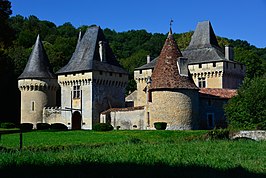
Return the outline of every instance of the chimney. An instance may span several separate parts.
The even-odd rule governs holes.
[[[147,55],[147,64],[150,63],[150,55]]]
[[[227,46],[225,46],[225,59],[230,60],[232,60],[233,62],[234,58],[234,52],[233,47]]]
[[[188,58],[183,57],[179,57],[177,61],[177,62],[179,73],[181,76],[188,76]]]
[[[106,54],[105,51],[106,53],[105,48],[105,42],[103,41],[99,41],[99,53],[101,62],[106,62]]]

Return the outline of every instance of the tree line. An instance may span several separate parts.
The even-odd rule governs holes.
[[[0,0],[0,77],[1,87],[0,91],[6,104],[1,110],[0,119],[6,119],[10,117],[17,118],[20,110],[20,93],[17,86],[17,78],[23,71],[31,52],[37,36],[39,34],[42,40],[49,59],[55,72],[68,63],[73,53],[77,42],[79,31],[84,34],[89,25],[83,25],[76,28],[69,21],[63,24],[58,26],[52,22],[45,20],[41,20],[37,17],[33,15],[26,17],[20,15],[12,16],[11,2],[7,0]],[[129,78],[130,80],[127,88],[127,92],[132,91],[136,88],[136,84],[133,78],[134,69],[146,63],[146,56],[149,55],[153,58],[157,57],[160,53],[162,47],[167,36],[167,33],[150,33],[145,30],[130,30],[122,32],[118,32],[113,29],[105,28],[103,31],[118,61],[130,74]],[[252,79],[256,77],[263,77],[266,71],[266,48],[258,48],[243,40],[234,40],[217,36],[218,42],[223,49],[225,45],[233,46],[235,51],[235,60],[245,64],[247,69],[246,79]],[[180,49],[184,50],[189,44],[193,31],[182,33],[174,35]]]

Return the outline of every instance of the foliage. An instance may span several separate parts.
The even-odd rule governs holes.
[[[38,123],[36,124],[37,130],[46,130],[50,129],[51,125],[47,123]]]
[[[257,125],[261,125],[265,124],[266,120],[266,108],[265,110],[266,102],[266,80],[265,76],[260,78],[257,77],[253,79],[246,79],[241,87],[238,91],[238,94],[234,97],[230,99],[228,103],[225,107],[225,113],[229,121],[229,127],[235,128],[248,129],[256,129]]]
[[[16,128],[16,124],[15,124],[11,122],[2,122],[4,123],[0,123],[0,127],[3,128],[9,129],[10,128]]]
[[[53,123],[50,125],[50,129],[53,130],[68,130],[68,128],[65,124],[61,123]]]
[[[20,125],[20,129],[24,131],[29,131],[33,129],[33,124],[31,123],[21,123]]]
[[[98,124],[94,124],[92,129],[95,131],[110,131],[114,129],[112,125],[108,123],[96,123]]]
[[[156,122],[155,121],[154,126],[156,129],[157,130],[165,130],[167,126],[167,123],[165,122]]]
[[[227,129],[216,129],[215,127],[215,129],[208,131],[207,136],[208,138],[213,139],[229,139],[229,130]]]

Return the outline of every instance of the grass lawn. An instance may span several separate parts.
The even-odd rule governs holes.
[[[240,140],[236,141],[226,140],[206,140],[205,135],[208,131],[124,131],[119,131],[102,132],[88,131],[60,131],[56,132],[48,131],[36,131],[28,132],[23,134],[23,150],[19,151],[19,133],[2,135],[0,143],[0,173],[6,177],[15,177],[19,175],[21,177],[266,177],[266,141],[259,142],[248,140]]]

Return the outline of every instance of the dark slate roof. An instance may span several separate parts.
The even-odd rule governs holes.
[[[38,35],[34,46],[30,56],[28,60],[27,64],[23,72],[18,78],[19,79],[47,79],[56,78],[56,75],[53,73],[52,68],[49,62],[49,60],[46,53],[42,43],[39,35]]]
[[[136,68],[136,70],[152,69],[155,67],[157,60],[159,57],[156,57],[156,58],[152,60],[152,61],[148,63],[143,65],[143,66]]]
[[[224,53],[222,49],[218,44],[216,36],[211,25],[210,21],[204,21],[198,23],[195,31],[192,36],[189,46],[182,52],[183,56],[189,59],[189,63],[209,62],[212,61],[226,60],[224,56]]]
[[[180,51],[170,30],[170,31],[163,47],[160,54],[151,77],[152,79],[151,88],[149,89],[153,90],[182,89],[198,89],[191,78],[187,76],[180,76],[177,64],[177,58],[182,57],[182,53]]]
[[[82,38],[78,43],[76,49],[67,65],[66,65],[58,71],[57,70],[57,74],[73,73],[78,72],[95,71],[104,71],[111,72],[128,74],[128,72],[123,69],[119,64],[114,55],[111,49],[104,36],[103,32],[101,28],[97,26],[92,26],[94,27],[89,27],[86,32]],[[105,47],[106,53],[106,60],[105,62],[101,62],[99,52],[99,47],[98,45],[100,41],[104,41],[106,45]]]

